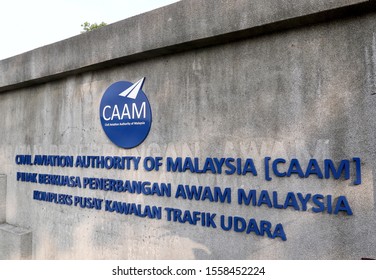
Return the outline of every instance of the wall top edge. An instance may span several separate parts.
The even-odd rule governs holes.
[[[369,9],[370,4],[376,0],[252,0],[183,0],[173,4],[108,25],[104,27],[14,56],[0,61],[0,92],[12,90],[35,84],[46,82],[54,79],[77,73],[98,69],[121,63],[125,63],[202,46],[209,44],[213,45],[268,31],[268,27],[273,31],[278,30],[278,24],[283,28],[283,22],[289,22],[288,28],[301,25],[304,20],[308,23],[339,17],[347,10],[347,14],[355,8]],[[259,32],[250,32],[253,30],[263,30]]]

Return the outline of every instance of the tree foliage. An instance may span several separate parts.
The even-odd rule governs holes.
[[[84,30],[80,32],[83,33],[84,33],[107,25],[105,22],[101,22],[100,24],[95,23],[91,24],[88,22],[84,22],[81,26],[83,29]]]

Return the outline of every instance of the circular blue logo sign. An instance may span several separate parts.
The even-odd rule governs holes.
[[[102,127],[108,138],[115,144],[120,147],[129,149],[137,146],[145,140],[151,128],[152,114],[150,104],[142,88],[145,78],[142,79],[133,84],[126,81],[120,81],[110,85],[104,93],[100,105],[100,116]]]

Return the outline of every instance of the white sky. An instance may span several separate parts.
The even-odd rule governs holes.
[[[87,21],[91,23],[98,23],[105,22],[108,24],[166,5],[179,1],[177,0],[0,0],[0,60],[12,56],[58,41],[80,34],[82,30],[81,24]]]

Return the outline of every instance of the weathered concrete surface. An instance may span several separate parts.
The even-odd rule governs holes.
[[[26,260],[32,258],[31,249],[32,251],[32,235],[30,231],[26,229],[14,226],[9,224],[4,223],[0,225],[0,260]]]
[[[18,66],[8,70],[21,76],[13,78],[10,74],[2,83],[4,91],[0,96],[0,110],[2,114],[0,144],[0,172],[8,175],[6,221],[32,230],[32,259],[359,259],[363,257],[376,257],[375,219],[376,179],[376,77],[376,14],[371,12],[271,33],[203,48],[193,43],[193,49],[140,60],[85,72],[82,67],[117,57],[126,57],[125,49],[138,52],[132,41],[119,53],[115,47],[111,56],[100,51],[95,59],[90,53],[79,55],[63,67],[50,61],[66,56],[60,46],[70,43],[73,58],[77,46],[103,46],[90,39],[102,34],[106,46],[118,46],[132,29],[154,30],[153,16],[166,21],[165,37],[158,35],[154,46],[150,37],[136,37],[143,52],[154,47],[163,54],[163,47],[185,41],[178,36],[188,36],[185,40],[199,40],[205,31],[212,36],[250,27],[239,23],[255,20],[249,13],[251,2],[265,5],[281,1],[234,1],[222,2],[205,9],[200,6],[201,1],[184,1],[178,4],[116,24],[96,33],[87,34],[0,63]],[[16,181],[17,171],[157,182],[170,182],[175,190],[178,184],[229,187],[235,191],[239,188],[253,188],[277,191],[282,196],[289,192],[318,193],[335,197],[346,195],[355,215],[338,215],[237,205],[235,192],[233,204],[189,200],[37,184]],[[97,155],[181,157],[214,157],[253,158],[261,173],[258,177],[220,174],[202,174],[116,170],[23,166],[14,164],[16,154],[76,155]],[[288,240],[284,242],[254,235],[159,220],[155,220],[33,200],[34,190],[154,205],[266,220],[284,225]],[[136,81],[143,76],[147,77],[144,87],[153,111],[153,124],[147,139],[139,147],[129,150],[119,149],[111,143],[103,133],[98,114],[102,94],[111,83],[121,80]],[[269,182],[262,177],[262,159],[267,156],[288,159],[297,158],[305,165],[311,157],[321,161],[328,158],[337,161],[359,157],[362,161],[362,184],[356,186],[349,180],[321,180],[314,178],[274,178]],[[296,6],[281,7],[288,16],[290,10],[300,11],[300,15],[311,13],[358,3],[358,1],[299,1]],[[68,70],[61,79],[13,90],[4,90],[9,85],[55,74]],[[214,17],[223,14],[230,4],[236,2],[240,6],[227,15],[234,20],[234,25],[217,26]],[[169,16],[174,21],[187,19],[186,28],[166,29]],[[21,68],[18,63],[27,57],[47,57],[43,67],[37,59]],[[190,10],[194,20],[174,10],[181,7]],[[261,13],[258,18],[273,21],[267,16]],[[35,67],[34,73],[27,67]],[[222,15],[220,22],[227,21]],[[74,75],[75,67],[80,74]],[[103,36],[108,31],[111,36]]]
[[[184,0],[163,8],[110,25],[95,31],[84,34],[7,59],[0,61],[0,92],[28,85],[45,82],[72,74],[98,69],[118,63],[124,63],[203,46],[227,42],[251,36],[293,27],[324,20],[331,19],[345,15],[374,9],[374,0],[333,0],[329,1],[295,0],[259,0],[255,1],[241,0]]]
[[[6,220],[6,176],[2,174],[0,174],[0,224],[5,222]]]

